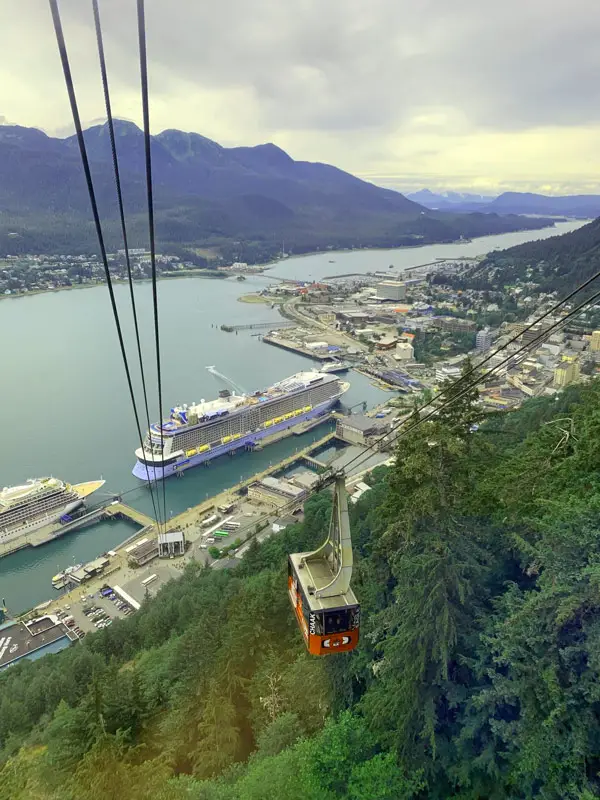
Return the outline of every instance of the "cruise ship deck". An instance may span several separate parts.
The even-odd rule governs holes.
[[[105,480],[97,480],[95,481],[90,481],[72,485],[72,487],[79,497],[83,499],[89,496],[95,492],[99,489],[105,484]]]

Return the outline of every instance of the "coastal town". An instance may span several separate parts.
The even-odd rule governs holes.
[[[65,289],[95,286],[106,282],[104,266],[101,260],[95,255],[79,255],[28,254],[24,255],[8,255],[0,258],[0,297],[11,297]],[[200,257],[190,260],[182,259],[176,255],[156,254],[157,272],[163,277],[181,276],[192,273],[207,273],[219,277],[225,277],[217,269],[206,269],[207,260]],[[149,252],[144,249],[130,249],[129,255],[132,277],[135,281],[149,280],[151,276],[151,261]],[[124,249],[107,256],[112,281],[127,281],[127,262]]]
[[[508,409],[518,406],[525,398],[547,394],[596,373],[600,343],[593,337],[594,329],[583,315],[575,326],[543,336],[557,319],[551,316],[531,330],[528,324],[551,308],[558,293],[539,293],[535,280],[518,281],[502,290],[453,288],[457,279],[483,257],[472,259],[443,260],[397,273],[391,264],[389,271],[331,277],[315,283],[287,279],[240,299],[278,306],[283,317],[298,324],[265,331],[261,341],[307,356],[319,363],[342,360],[365,372],[381,385],[405,394],[435,391],[441,381],[458,377],[467,356],[476,364],[485,359],[487,369],[496,368],[480,391],[482,403],[489,408]],[[0,263],[0,298],[105,283],[104,267],[96,256],[39,255],[7,256]],[[186,260],[175,254],[156,254],[159,277],[186,277],[194,275],[228,278],[260,273],[268,277],[268,267],[258,267],[239,262],[207,268],[205,259]],[[151,273],[150,252],[141,249],[129,251],[133,280],[149,280]],[[124,250],[108,256],[113,280],[122,281],[128,279]],[[498,359],[491,355],[494,348],[515,339]],[[516,351],[538,339],[540,346],[524,355]],[[569,305],[561,307],[562,316],[569,312]]]
[[[143,602],[193,560],[220,570],[238,564],[254,539],[261,541],[302,518],[304,501],[319,482],[319,475],[361,459],[361,468],[347,471],[347,488],[354,503],[369,489],[369,472],[394,458],[396,428],[417,406],[433,402],[440,389],[468,369],[480,367],[479,401],[483,412],[515,409],[527,398],[549,396],[572,383],[588,380],[600,366],[600,333],[584,315],[555,333],[551,328],[571,309],[567,303],[558,316],[551,314],[557,295],[540,293],[534,283],[517,281],[503,291],[457,287],[482,259],[443,259],[400,272],[391,265],[388,270],[333,276],[318,281],[274,280],[258,291],[243,294],[238,300],[280,310],[280,319],[238,326],[235,319],[222,321],[221,328],[227,335],[255,335],[265,349],[275,347],[309,358],[318,372],[339,374],[359,372],[389,396],[372,410],[341,407],[314,422],[307,422],[266,438],[264,445],[326,423],[321,438],[289,458],[160,524],[133,508],[119,497],[29,535],[18,547],[36,547],[100,519],[121,518],[129,521],[136,531],[120,545],[85,564],[72,565],[54,577],[53,586],[63,594],[41,603],[14,624],[14,642],[24,646],[2,651],[0,668],[32,654],[57,649],[138,610]],[[5,264],[0,272],[4,294],[64,289],[74,284],[89,285],[103,282],[102,267],[94,258],[30,256],[25,267]],[[164,274],[188,273],[191,265],[170,254],[156,257]],[[132,253],[136,280],[149,277],[150,259],[146,250]],[[222,278],[234,279],[257,270],[241,262],[216,270]],[[122,254],[114,255],[121,268],[114,275],[127,279]],[[18,275],[27,276],[27,285],[14,283]],[[14,545],[6,544],[0,556],[14,551]]]
[[[482,407],[488,410],[514,410],[527,398],[553,394],[571,383],[588,380],[600,366],[600,332],[594,329],[594,318],[585,313],[556,333],[552,329],[573,307],[566,303],[557,315],[550,313],[558,298],[557,292],[535,294],[535,284],[509,286],[503,293],[471,289],[455,289],[443,282],[445,275],[459,276],[472,267],[474,260],[464,261],[444,261],[402,274],[388,273],[347,276],[309,285],[281,284],[265,289],[261,294],[265,299],[286,297],[280,313],[298,323],[296,328],[273,331],[261,338],[265,343],[295,351],[324,364],[331,361],[348,362],[386,388],[400,393],[393,405],[410,406],[414,395],[434,397],[443,382],[459,378],[467,359],[490,375],[483,380],[479,390]]]

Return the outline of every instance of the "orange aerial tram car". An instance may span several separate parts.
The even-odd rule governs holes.
[[[308,650],[311,654],[319,656],[349,651],[355,648],[359,641],[360,606],[350,586],[353,560],[347,498],[344,477],[339,475],[335,479],[335,494],[328,539],[314,552],[291,554],[288,560],[288,590],[291,602]]]

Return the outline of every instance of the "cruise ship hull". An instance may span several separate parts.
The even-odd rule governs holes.
[[[70,514],[84,506],[85,499],[104,485],[104,480],[101,480],[72,485],[76,497],[55,507],[28,518],[20,526],[4,529],[0,523],[0,545],[25,537],[41,528],[58,523],[65,514]]]
[[[296,426],[300,423],[318,418],[326,413],[338,402],[340,396],[335,396],[317,406],[310,411],[297,416],[293,419],[282,422],[273,426],[249,433],[234,441],[213,447],[209,451],[190,457],[181,457],[175,462],[164,467],[153,467],[137,461],[132,472],[138,478],[146,482],[160,480],[183,472],[188,469],[206,462],[211,461],[218,457],[239,449],[250,449],[261,440],[276,433]]]
[[[23,537],[45,526],[57,523],[63,515],[72,513],[83,505],[83,500],[78,500],[58,508],[53,511],[28,522],[16,530],[9,532],[0,532],[0,542],[3,543]]]

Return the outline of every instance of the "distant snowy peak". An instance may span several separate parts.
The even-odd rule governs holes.
[[[404,195],[414,202],[417,202],[429,208],[446,208],[453,205],[457,205],[467,203],[485,204],[493,201],[496,197],[489,195],[485,195],[470,193],[463,193],[445,190],[433,191],[429,189],[423,189],[416,192]]]

